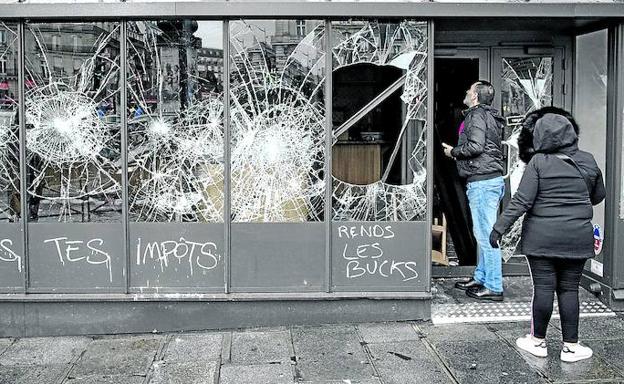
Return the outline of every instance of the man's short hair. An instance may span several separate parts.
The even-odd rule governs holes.
[[[491,105],[494,99],[495,93],[494,87],[490,82],[483,80],[478,80],[475,84],[475,90],[477,95],[477,99],[480,104]]]

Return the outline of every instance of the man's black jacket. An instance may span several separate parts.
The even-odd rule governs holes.
[[[458,174],[469,182],[491,179],[503,175],[503,168],[502,139],[504,124],[504,120],[497,111],[489,106],[480,104],[465,111],[464,130],[459,136],[458,145],[451,151],[451,155],[457,160]]]

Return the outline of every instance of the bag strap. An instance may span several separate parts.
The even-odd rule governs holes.
[[[578,165],[570,156],[563,154],[559,153],[555,155],[560,159],[574,166],[581,175],[586,185],[588,193],[591,200],[592,183],[589,177]]]

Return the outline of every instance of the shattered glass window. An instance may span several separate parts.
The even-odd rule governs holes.
[[[12,222],[17,221],[20,213],[19,170],[19,139],[18,106],[17,93],[18,95],[17,56],[17,25],[0,22],[0,222]]]
[[[553,87],[553,57],[524,57],[520,58],[502,58],[501,114],[510,121],[516,118],[520,118],[531,112],[546,106],[552,105]],[[504,143],[510,147],[510,183],[511,195],[515,195],[526,165],[520,160],[517,141],[521,130],[521,124],[508,124],[505,130]],[[513,226],[503,238],[501,244],[504,259],[508,260],[514,255],[519,244],[523,220],[521,218],[515,222]]]
[[[128,156],[129,178],[129,214],[131,221],[150,222],[223,222],[224,140],[223,117],[223,64],[222,21],[162,20],[133,22],[128,24]]]
[[[412,21],[392,22],[370,21],[332,21],[333,93],[332,97],[333,131],[333,221],[403,221],[424,220],[426,211],[426,148],[428,35],[426,22]]]
[[[296,20],[241,20],[230,23],[231,88],[230,93],[231,139],[232,219],[237,222],[293,222],[322,221],[324,209],[325,114],[324,101],[325,68],[324,25],[322,21],[305,20],[305,28]],[[299,34],[303,30],[307,31],[305,35]]]
[[[119,40],[120,24],[108,22],[94,23],[30,23],[26,25],[25,52],[25,105],[28,205],[30,221],[93,222],[118,222],[121,217],[121,197],[120,115]],[[79,47],[73,47],[72,36],[77,34],[82,35],[84,44]]]

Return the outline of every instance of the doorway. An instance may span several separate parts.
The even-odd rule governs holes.
[[[476,265],[476,242],[472,232],[472,223],[467,199],[465,193],[465,181],[459,177],[455,162],[443,155],[442,143],[447,143],[454,146],[458,143],[459,127],[463,119],[462,111],[466,108],[463,102],[465,92],[475,80],[479,79],[480,71],[480,61],[478,57],[439,57],[434,60],[435,82],[434,147],[434,170],[433,235],[434,263],[444,266],[469,266]]]
[[[435,68],[434,161],[433,243],[433,275],[438,277],[470,275],[477,259],[477,248],[473,233],[469,207],[465,194],[465,182],[458,176],[455,162],[444,157],[441,142],[456,145],[462,120],[463,100],[466,91],[473,82],[479,79],[491,80],[496,90],[493,106],[508,120],[504,131],[507,190],[503,206],[509,201],[522,175],[523,167],[518,158],[516,141],[520,126],[518,124],[526,114],[542,107],[552,105],[565,107],[564,84],[564,71],[554,64],[563,60],[563,48],[542,48],[538,51],[531,49],[493,47],[489,49],[436,49]],[[515,255],[520,233],[521,221],[503,238],[504,268],[505,275],[528,274],[524,258]]]

